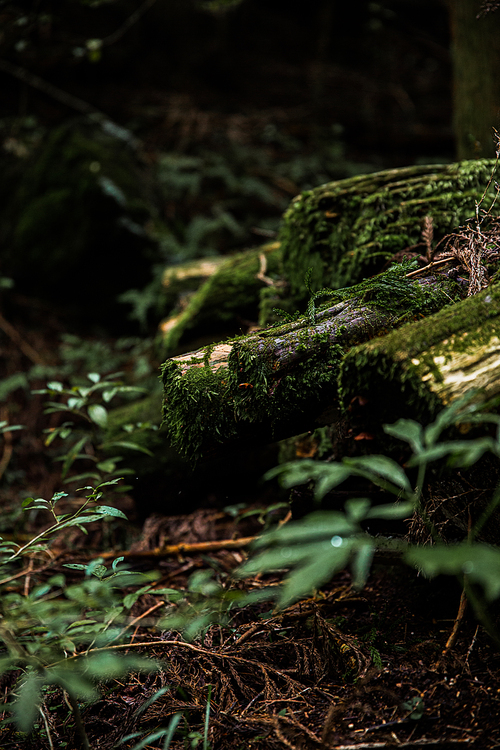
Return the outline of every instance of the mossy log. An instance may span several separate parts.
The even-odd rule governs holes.
[[[424,217],[432,217],[434,243],[438,242],[475,213],[475,202],[480,200],[496,163],[491,160],[479,160],[443,165],[414,166],[354,177],[320,186],[296,197],[284,215],[279,237],[282,248],[284,273],[295,301],[307,297],[304,281],[308,269],[312,268],[311,285],[314,291],[326,286],[335,289],[353,285],[365,278],[379,272],[394,254],[419,244],[425,254],[422,232]]]
[[[360,396],[367,422],[390,422],[400,417],[409,417],[427,421],[435,417],[442,408],[472,389],[477,389],[477,398],[490,400],[500,395],[500,284],[496,283],[478,294],[440,311],[430,318],[412,323],[386,336],[372,340],[350,350],[346,355],[340,368],[339,387],[344,406],[348,406],[355,398]]]
[[[349,297],[319,310],[312,319],[307,315],[295,321],[169,359],[162,366],[164,390],[164,420],[172,445],[193,460],[218,443],[256,433],[277,437],[294,434],[315,426],[315,419],[332,404],[337,403],[337,379],[340,365],[346,352],[354,345],[386,333],[409,319],[433,313],[464,294],[461,284],[442,274],[422,279],[406,279],[400,266],[398,271],[391,270],[350,290]]]
[[[164,357],[170,354],[180,347],[184,341],[207,335],[214,337],[233,335],[244,325],[243,320],[259,321],[259,292],[266,288],[266,279],[272,277],[277,278],[281,271],[281,251],[279,243],[270,243],[258,248],[241,252],[223,259],[217,265],[212,258],[208,277],[189,298],[185,307],[161,323],[159,329],[159,347]],[[178,270],[170,269],[165,277],[170,288],[181,288],[187,271],[197,273],[198,264],[193,267],[180,266]]]

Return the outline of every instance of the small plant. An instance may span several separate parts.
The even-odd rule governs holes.
[[[83,747],[89,747],[80,713],[79,700],[94,701],[99,694],[97,683],[133,671],[158,669],[157,662],[132,655],[121,656],[112,647],[124,639],[127,629],[122,626],[127,612],[142,592],[152,592],[151,582],[156,574],[136,574],[119,568],[122,558],[117,558],[108,569],[99,558],[86,565],[68,564],[66,568],[84,571],[85,577],[80,583],[68,585],[63,574],[53,575],[29,591],[29,582],[22,592],[4,587],[17,576],[9,575],[12,566],[27,556],[40,555],[47,551],[51,542],[62,530],[72,526],[85,530],[86,524],[108,517],[126,518],[122,512],[111,506],[100,504],[105,489],[120,480],[115,479],[96,486],[82,488],[87,492],[83,504],[73,513],[57,513],[57,504],[66,494],[58,491],[49,502],[39,498],[28,498],[22,503],[25,511],[42,508],[50,512],[54,523],[22,546],[12,542],[0,541],[0,570],[5,574],[0,583],[0,643],[4,645],[0,655],[0,674],[19,669],[20,675],[8,706],[13,718],[4,720],[0,726],[14,720],[21,732],[30,732],[40,717],[44,720],[44,691],[46,686],[55,685],[62,689],[68,697]],[[119,588],[146,584],[139,591],[122,596]],[[153,593],[164,594],[165,589]]]
[[[262,535],[255,545],[256,555],[239,569],[242,576],[276,570],[292,569],[279,592],[278,605],[284,607],[327,582],[332,575],[350,565],[352,570],[354,586],[360,588],[366,583],[374,553],[379,548],[398,551],[404,561],[416,567],[429,577],[441,574],[455,575],[461,580],[478,616],[494,638],[498,640],[487,619],[483,605],[471,584],[476,584],[483,589],[486,600],[491,601],[500,596],[500,548],[475,541],[480,531],[500,502],[500,488],[496,489],[487,508],[471,529],[465,542],[446,544],[441,541],[424,507],[422,496],[427,468],[431,462],[445,460],[451,468],[469,468],[488,451],[500,458],[500,415],[485,413],[474,400],[476,393],[471,392],[439,413],[435,422],[425,428],[416,421],[405,419],[384,427],[385,433],[409,443],[413,455],[405,466],[418,468],[417,480],[413,488],[405,471],[391,458],[381,455],[371,455],[329,463],[310,460],[291,461],[268,472],[267,478],[279,476],[286,488],[313,482],[318,502],[330,491],[350,477],[362,477],[396,497],[396,502],[373,507],[367,498],[352,499],[347,502],[344,511],[317,511],[299,522],[292,522]],[[417,546],[402,540],[374,537],[362,530],[361,523],[369,519],[402,519],[410,517],[416,510],[428,526],[435,542],[431,545]],[[454,425],[488,424],[497,425],[496,437],[484,436],[467,440],[441,439],[446,431]]]
[[[124,385],[122,381],[115,379],[122,373],[115,373],[103,377],[98,373],[88,373],[87,378],[90,383],[84,386],[76,385],[68,388],[58,381],[50,381],[45,388],[33,392],[48,395],[53,399],[47,402],[45,413],[50,414],[59,412],[69,414],[77,418],[79,422],[65,421],[57,427],[48,428],[44,431],[47,435],[44,445],[49,446],[57,437],[69,444],[62,456],[55,459],[62,462],[62,479],[66,484],[88,480],[101,483],[118,475],[133,474],[133,469],[117,467],[124,457],[117,455],[108,455],[112,449],[136,450],[152,456],[148,449],[130,440],[126,431],[121,439],[109,441],[103,440],[103,433],[108,423],[108,412],[107,405],[118,395],[124,395],[144,393],[144,389],[134,386]],[[76,461],[93,463],[92,469],[75,474],[68,475]],[[131,487],[121,485],[119,491],[125,491]],[[60,401],[52,400],[56,398],[65,399]]]

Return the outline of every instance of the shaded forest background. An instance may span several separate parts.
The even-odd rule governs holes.
[[[148,1],[143,5],[128,2],[3,4],[0,11],[1,159],[4,178],[0,190],[3,205],[1,239],[5,248],[2,273],[15,279],[19,291],[71,306],[79,322],[109,314],[117,294],[151,285],[151,267],[256,245],[276,233],[282,213],[297,192],[334,179],[388,167],[453,160],[456,151],[452,126],[452,83],[448,11],[442,2],[318,3],[246,0],[240,4],[218,7],[211,3]],[[121,321],[132,308],[134,318],[155,328],[160,310],[147,318],[159,285],[152,286],[149,297],[132,292],[118,314]],[[75,285],[80,289],[92,287],[102,306],[74,310]]]

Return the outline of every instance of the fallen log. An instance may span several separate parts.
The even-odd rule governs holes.
[[[169,359],[161,366],[164,390],[163,417],[171,444],[190,459],[196,459],[216,444],[258,432],[274,437],[295,434],[311,427],[324,410],[338,402],[337,379],[342,359],[352,346],[384,334],[408,321],[428,315],[461,298],[465,293],[462,285],[446,275],[437,274],[423,279],[406,278],[407,266],[395,266],[389,270],[350,289],[332,293],[332,304],[288,323]]]
[[[290,291],[297,304],[306,297],[304,281],[308,269],[312,269],[310,281],[313,290],[326,286],[336,289],[352,285],[382,270],[386,262],[396,253],[418,248],[422,254],[427,253],[422,231],[427,216],[432,230],[434,245],[475,214],[475,203],[480,201],[496,164],[494,160],[475,160],[445,165],[418,165],[358,176],[326,184],[302,193],[293,200],[284,215],[278,239],[282,248],[284,274],[290,285]]]
[[[281,269],[281,252],[279,243],[269,243],[259,248],[244,251],[220,260],[215,259],[170,269],[163,279],[170,296],[173,290],[182,291],[187,274],[191,273],[190,280],[202,279],[203,271],[208,272],[208,277],[188,298],[186,304],[159,325],[158,345],[164,357],[172,353],[188,338],[192,340],[207,334],[213,338],[230,335],[240,330],[246,318],[258,322],[260,293],[267,286],[268,275],[277,276]],[[264,264],[265,274],[261,270]]]
[[[382,338],[377,338],[352,349],[346,355],[340,368],[339,388],[345,408],[357,398],[362,400],[366,420],[375,423],[383,421],[389,423],[400,417],[414,418],[424,422],[432,420],[440,410],[472,389],[477,389],[477,399],[490,400],[500,395],[500,283],[495,283],[478,294],[440,311],[428,319],[415,322]]]

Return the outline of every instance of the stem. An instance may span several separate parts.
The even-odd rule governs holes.
[[[469,542],[472,542],[477,536],[483,527],[486,522],[500,503],[500,485],[498,485],[496,489],[490,502],[472,529],[469,534]]]
[[[82,514],[93,498],[93,495],[86,499],[85,503],[69,518],[62,522],[59,521],[57,515],[52,511],[56,519],[56,523],[36,536],[15,552],[11,557],[6,560],[7,563],[15,559],[40,540],[51,534],[62,525],[68,521],[76,519]]]
[[[80,743],[82,750],[91,750],[87,734],[86,733],[77,699],[71,694],[71,693],[67,692],[68,698],[74,717],[77,734],[80,740]]]
[[[464,576],[464,590],[467,598],[474,610],[476,616],[479,621],[499,650],[500,648],[500,636],[495,626],[488,613],[483,600],[476,593],[473,588],[469,583],[466,576]]]
[[[414,494],[416,509],[435,542],[440,541],[441,539],[439,533],[422,503],[422,497],[427,464],[427,462],[422,462],[419,466],[417,482]]]

